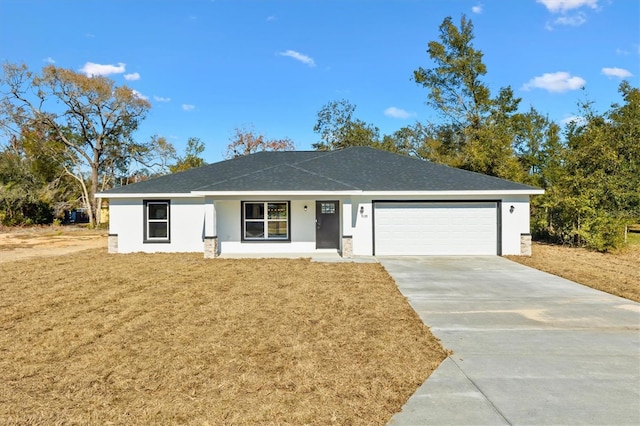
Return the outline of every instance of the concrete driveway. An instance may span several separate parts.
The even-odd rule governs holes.
[[[640,304],[595,290],[515,263],[500,257],[380,257],[379,260],[395,280],[413,308],[452,354],[417,391],[389,425],[512,425],[516,424],[543,425],[575,425],[579,424],[606,425],[640,424]]]

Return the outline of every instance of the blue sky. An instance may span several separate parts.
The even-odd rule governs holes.
[[[426,51],[428,41],[438,40],[438,27],[447,15],[458,24],[463,13],[474,22],[475,47],[483,52],[488,71],[484,80],[495,95],[500,87],[512,86],[524,112],[531,106],[559,123],[577,114],[579,100],[591,99],[600,112],[621,99],[616,91],[623,78],[638,88],[640,80],[640,3],[636,0],[359,0],[291,0],[287,1],[203,0],[83,0],[0,0],[0,62],[24,63],[37,72],[48,63],[90,74],[105,74],[118,85],[128,85],[152,102],[152,108],[135,137],[143,141],[156,134],[168,138],[181,153],[189,137],[197,137],[206,143],[205,160],[210,163],[221,159],[234,128],[250,126],[269,138],[291,138],[299,150],[307,150],[320,138],[313,130],[319,110],[330,101],[345,99],[357,106],[355,117],[378,127],[383,135],[419,121],[438,120],[437,114],[425,104],[428,91],[411,80],[414,69],[433,67]]]

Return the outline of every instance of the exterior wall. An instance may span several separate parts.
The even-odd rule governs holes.
[[[358,256],[371,256],[373,252],[373,225],[372,202],[371,198],[355,197],[352,200],[353,239],[352,244],[353,255]],[[361,208],[363,209],[361,214]]]
[[[328,196],[312,198],[284,197],[279,200],[290,201],[291,242],[241,242],[241,200],[218,198],[211,200],[200,197],[171,199],[170,221],[171,243],[143,243],[143,199],[110,199],[110,222],[109,233],[117,236],[117,249],[118,253],[143,252],[205,252],[205,238],[216,237],[217,247],[209,246],[206,250],[210,256],[215,256],[214,251],[221,254],[311,253],[331,250],[315,250],[315,199],[339,199],[341,203],[341,240],[344,246],[345,237],[351,237],[351,253],[355,256],[370,256],[373,252],[373,200],[418,200],[422,201],[445,200],[469,200],[482,201],[480,197],[466,196],[428,197],[420,196],[392,196],[370,197],[361,196],[339,197]],[[501,200],[502,254],[521,254],[521,234],[529,234],[529,197],[525,195],[498,197],[483,197],[487,199]],[[243,197],[242,201],[279,201],[272,197]]]
[[[216,200],[215,205],[217,222],[218,242],[221,254],[246,254],[253,253],[257,254],[280,253],[313,253],[317,251],[315,245],[315,200],[283,198],[282,201],[290,201],[291,230],[290,228],[291,242],[241,242],[242,227],[241,218],[241,204],[240,200]],[[242,201],[279,201],[272,197],[264,198],[248,197],[242,199]],[[308,210],[303,210],[306,205]]]
[[[170,213],[170,243],[143,243],[144,216],[143,207],[143,199],[110,199],[110,211],[109,234],[118,234],[117,247],[118,253],[145,252],[203,252],[203,245],[204,207],[203,198],[182,198],[171,200]]]
[[[501,212],[502,238],[501,251],[503,255],[521,255],[521,234],[529,233],[529,222],[530,218],[529,205],[529,198],[526,194],[500,197],[454,196],[433,197],[415,196],[410,197],[404,196],[393,197],[389,196],[371,198],[361,197],[352,197],[354,225],[353,232],[353,255],[370,256],[373,252],[373,200],[380,201],[384,200],[421,201],[467,200],[480,201],[484,199],[501,201]],[[510,207],[514,205],[514,212],[510,213]],[[360,214],[360,207],[364,208]]]
[[[528,234],[530,231],[530,217],[529,196],[511,196],[503,198],[502,203],[502,255],[521,255],[521,234]],[[513,206],[513,212],[511,212],[511,206]]]

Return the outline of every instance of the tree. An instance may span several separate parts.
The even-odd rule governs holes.
[[[380,144],[379,137],[379,129],[358,119],[354,119],[353,114],[357,107],[346,100],[328,102],[318,113],[318,120],[313,130],[320,135],[321,141],[313,144],[314,149],[319,150],[333,150],[345,148],[351,146],[375,146]]]
[[[481,82],[480,77],[486,74],[487,70],[485,65],[482,61],[483,53],[474,48],[472,42],[474,38],[472,22],[463,15],[460,24],[460,30],[454,25],[451,17],[446,17],[440,26],[440,42],[434,41],[429,42],[427,52],[437,67],[429,69],[419,67],[414,73],[415,82],[429,89],[428,104],[458,125],[470,125],[476,128],[480,127],[481,119],[490,109],[490,92],[487,86]]]
[[[63,148],[62,153],[65,159],[62,163],[67,173],[75,179],[82,191],[82,198],[88,212],[91,224],[95,225],[98,207],[94,195],[98,190],[102,173],[120,169],[126,169],[131,161],[145,162],[152,150],[149,144],[136,143],[133,139],[133,134],[151,106],[148,102],[127,86],[115,86],[113,81],[101,76],[87,76],[71,70],[50,66],[44,67],[40,76],[30,72],[25,65],[4,64],[0,86],[3,90],[1,109],[5,128],[17,134],[23,126],[38,128],[46,137],[39,142],[42,149],[50,149],[52,143]]]
[[[10,139],[10,143],[0,150],[0,223],[6,225],[38,224],[49,223],[55,218],[62,218],[65,210],[69,208],[75,207],[80,194],[74,188],[72,180],[65,172],[60,162],[60,158],[50,154],[47,150],[39,149],[38,143],[39,137],[34,135],[33,131],[24,128],[19,136],[13,135]]]
[[[580,104],[580,119],[566,125],[564,144],[558,141],[556,125],[548,125],[546,134],[538,133],[532,137],[543,141],[542,146],[530,142],[531,149],[521,157],[535,170],[539,170],[539,176],[535,182],[546,190],[545,194],[532,201],[532,226],[534,235],[567,244],[583,246],[600,251],[608,251],[623,244],[624,226],[640,219],[640,144],[640,91],[623,81],[619,89],[624,101],[622,105],[613,104],[610,110],[602,114],[595,112],[592,103],[587,101]]]
[[[570,239],[575,243],[601,251],[607,251],[622,244],[624,224],[640,219],[640,148],[638,144],[640,137],[640,91],[624,82],[618,87],[625,103],[621,105],[614,104],[609,111],[603,114],[596,113],[588,101],[582,105],[582,120],[570,123],[566,129],[567,146],[564,159],[565,178],[561,183],[565,195],[558,203],[558,210],[568,212],[571,219],[563,228],[567,230],[561,237]]]
[[[295,144],[290,138],[278,139],[267,139],[264,135],[256,134],[252,125],[248,128],[235,128],[233,135],[229,138],[230,142],[225,153],[224,158],[228,159],[263,151],[288,151],[295,150]]]
[[[453,23],[451,17],[446,17],[440,26],[440,41],[429,41],[427,51],[435,67],[428,69],[420,67],[414,71],[414,81],[429,90],[427,104],[436,109],[446,121],[435,126],[429,126],[431,135],[426,141],[428,145],[422,149],[429,159],[435,158],[449,165],[508,179],[519,180],[524,176],[512,145],[514,140],[517,111],[520,99],[514,97],[512,89],[507,87],[501,89],[496,97],[492,98],[489,88],[480,80],[488,72],[482,60],[483,54],[473,46],[473,23],[462,16],[459,29]]]
[[[199,138],[191,137],[187,141],[187,146],[185,152],[185,156],[178,158],[176,164],[169,166],[169,171],[172,173],[183,171],[193,168],[199,167],[205,164],[204,159],[199,156],[205,151],[205,145]]]

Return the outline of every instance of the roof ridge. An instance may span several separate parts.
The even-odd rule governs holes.
[[[233,177],[217,181],[192,189],[192,191],[198,191],[199,189],[239,179],[271,169],[274,169],[281,166],[290,166],[316,176],[320,176],[324,178],[348,186],[352,186],[334,179],[328,178],[326,176],[314,173],[302,168],[294,166],[294,165],[314,160],[334,153],[338,151],[328,151],[324,152],[310,150],[312,151],[263,151],[253,154],[262,154],[266,153],[273,154],[289,153],[294,152],[316,152],[319,154],[311,158],[289,163],[284,163],[253,170],[252,172],[234,176]],[[235,160],[244,157],[240,156],[225,161]]]
[[[291,163],[293,165],[316,160],[316,159],[330,155],[331,155],[337,152],[338,151],[315,151],[311,150],[313,151],[297,151],[300,152],[317,152],[318,154],[319,155],[312,157],[314,158],[309,158]]]
[[[196,191],[202,188],[215,185],[222,183],[231,181],[246,177],[254,174],[262,172],[266,170],[273,169],[285,165],[289,165],[286,163],[282,164],[279,164],[258,169],[254,170],[249,173],[247,173],[240,175],[236,175],[230,178],[225,179],[209,183],[210,184],[203,185],[193,189],[190,191]]]
[[[313,172],[309,170],[303,168],[296,165],[298,163],[289,165],[291,167],[302,171],[311,175],[321,177],[330,181],[341,184],[354,189],[361,189],[345,182],[329,177],[319,173]]]

